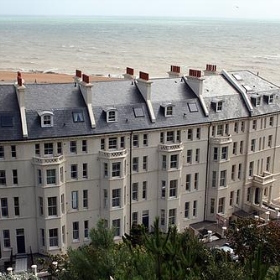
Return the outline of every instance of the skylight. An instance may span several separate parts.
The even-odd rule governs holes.
[[[73,112],[73,121],[76,122],[84,122],[84,117],[83,112],[79,111],[80,112]]]
[[[250,86],[246,85],[243,85],[244,89],[245,87],[246,92],[252,91],[253,90]]]
[[[9,115],[4,115],[2,116],[1,117],[1,126],[4,127],[13,127],[13,116]]]
[[[188,103],[189,111],[192,112],[198,112],[198,109],[196,103]]]
[[[243,80],[241,76],[238,74],[232,74],[233,77],[238,81],[242,81]]]
[[[144,113],[142,108],[140,107],[136,108],[133,108],[135,117],[137,118],[140,117],[144,117]]]

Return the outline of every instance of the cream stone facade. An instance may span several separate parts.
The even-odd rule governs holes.
[[[116,240],[129,231],[133,223],[144,224],[150,231],[156,217],[160,217],[160,225],[165,232],[173,224],[181,231],[193,224],[204,221],[216,221],[224,225],[235,215],[240,212],[264,216],[278,218],[280,138],[279,118],[280,114],[279,87],[248,71],[216,72],[216,65],[207,65],[206,71],[191,70],[187,76],[180,73],[180,67],[172,66],[168,78],[150,79],[147,73],[140,72],[139,79],[135,78],[133,69],[128,68],[124,80],[90,83],[87,76],[77,71],[73,84],[23,84],[20,73],[16,85],[0,85],[0,236],[1,260],[9,260],[10,254],[33,253],[65,253],[68,247],[75,248],[89,242],[89,230],[103,217],[115,230]]]

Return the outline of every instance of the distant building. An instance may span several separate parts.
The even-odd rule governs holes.
[[[180,231],[192,224],[207,220],[225,224],[236,212],[259,213],[269,211],[271,218],[278,215],[280,160],[280,98],[280,88],[249,71],[217,72],[215,65],[207,65],[206,71],[190,70],[187,76],[180,73],[180,67],[172,66],[168,78],[150,79],[147,73],[140,72],[139,78],[134,78],[134,69],[128,68],[123,80],[98,82],[91,84],[88,76],[77,70],[73,83],[63,84],[23,84],[20,72],[16,85],[0,85],[0,240],[2,260],[9,259],[12,247],[14,253],[29,253],[30,247],[33,253],[64,253],[70,245],[75,248],[89,241],[89,231],[100,218],[106,219],[110,227],[114,227],[116,239],[128,232],[133,223],[143,224],[150,230],[155,217],[159,216],[162,229],[166,231],[169,225],[176,225]]]

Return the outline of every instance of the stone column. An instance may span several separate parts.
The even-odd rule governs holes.
[[[271,203],[272,193],[272,186],[269,186],[268,191],[269,191],[268,196],[268,203]]]
[[[12,275],[13,273],[12,274],[13,268],[12,267],[8,267],[7,269],[7,273],[8,275]]]
[[[259,206],[262,207],[263,195],[263,189],[259,188],[260,190],[260,197]]]
[[[33,275],[36,276],[37,276],[37,265],[32,265],[31,267]]]
[[[265,222],[268,223],[269,221],[270,212],[268,211],[266,211],[265,214]]]
[[[212,242],[212,237],[211,239],[212,234],[212,231],[210,230],[208,230],[208,237],[207,235],[208,242]]]
[[[220,237],[225,238],[225,234],[227,229],[228,228],[224,226],[223,228],[222,226],[222,236]]]

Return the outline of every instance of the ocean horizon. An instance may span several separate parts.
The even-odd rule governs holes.
[[[215,64],[219,70],[249,70],[276,84],[280,85],[280,77],[279,73],[280,63],[280,38],[279,33],[280,21],[272,20],[251,20],[241,19],[162,17],[91,16],[0,16],[0,34],[1,38],[0,59],[0,70],[32,72],[48,72],[73,74],[77,68],[90,75],[99,75],[119,77],[124,73],[126,67],[134,68],[136,72],[141,71],[149,73],[151,77],[164,77],[172,64],[180,66],[182,73],[186,74],[189,68],[204,69],[206,64]]]

